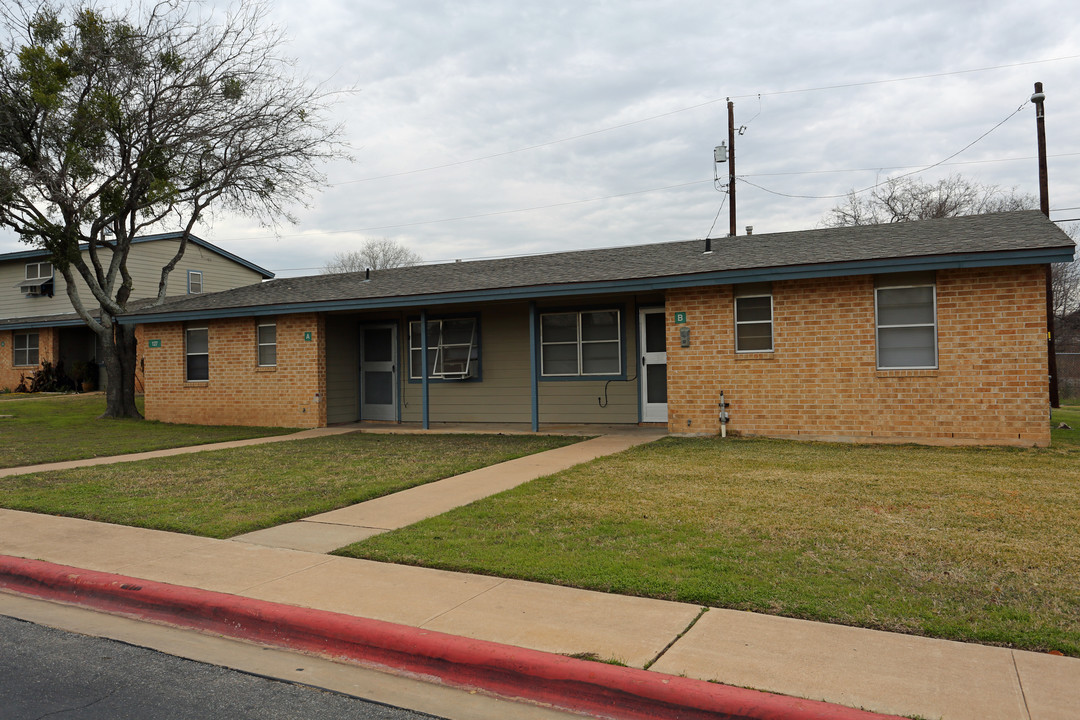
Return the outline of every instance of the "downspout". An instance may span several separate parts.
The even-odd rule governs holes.
[[[531,401],[531,427],[533,432],[538,432],[539,427],[538,410],[539,406],[538,393],[537,352],[536,346],[537,330],[537,313],[535,301],[530,301],[529,307],[530,329],[530,379]]]
[[[427,316],[426,309],[421,309],[421,359],[422,399],[422,427],[426,430],[430,428],[429,415],[429,382],[427,370],[428,347],[427,324]]]

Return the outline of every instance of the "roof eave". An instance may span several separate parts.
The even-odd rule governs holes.
[[[274,273],[217,246],[194,235],[189,235],[189,241],[222,256],[247,268],[260,275],[265,279],[271,279],[275,277]],[[40,257],[46,257],[50,255],[49,251],[38,248],[27,250],[0,254],[0,261],[10,261]],[[166,240],[180,239],[182,232],[177,231],[137,237],[132,240],[132,244]],[[88,246],[84,243],[80,243],[80,250],[86,250]]]
[[[1074,247],[1061,247],[867,260],[716,271],[657,277],[484,289],[452,292],[260,305],[185,311],[181,310],[129,314],[116,319],[125,325],[146,323],[217,319],[226,317],[279,315],[301,312],[329,312],[353,310],[369,310],[482,302],[523,300],[578,295],[590,295],[629,292],[652,292],[674,288],[784,280],[965,268],[1041,264],[1072,261]]]

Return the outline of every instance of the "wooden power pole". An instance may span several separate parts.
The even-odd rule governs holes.
[[[1034,93],[1031,97],[1031,102],[1035,105],[1038,153],[1040,201],[1040,210],[1048,219],[1050,210],[1048,191],[1048,179],[1044,104],[1045,96],[1041,82],[1035,82]],[[1048,263],[1045,267],[1048,365],[1050,403],[1052,408],[1060,407],[1054,331],[1054,303],[1052,266]]]
[[[728,143],[729,153],[728,162],[729,176],[728,193],[730,226],[729,231],[730,236],[735,236],[737,228],[736,222],[735,151],[735,132],[733,103],[729,98],[727,102],[728,122]]]

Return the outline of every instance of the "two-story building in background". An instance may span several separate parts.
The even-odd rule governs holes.
[[[30,377],[44,362],[63,363],[69,370],[75,363],[99,360],[98,338],[75,312],[67,293],[66,281],[52,266],[47,252],[39,249],[0,254],[0,389],[15,389],[23,376]],[[170,298],[216,292],[260,282],[273,277],[273,273],[197,237],[191,235],[185,254],[170,276],[167,294]],[[156,297],[161,269],[177,253],[181,233],[164,233],[137,238],[132,243],[127,264],[133,282],[132,303]],[[88,287],[80,280],[77,291],[87,307],[96,309],[97,304]]]

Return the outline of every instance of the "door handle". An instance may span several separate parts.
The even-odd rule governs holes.
[[[641,364],[643,368],[646,364],[646,357],[643,355],[641,359]]]

